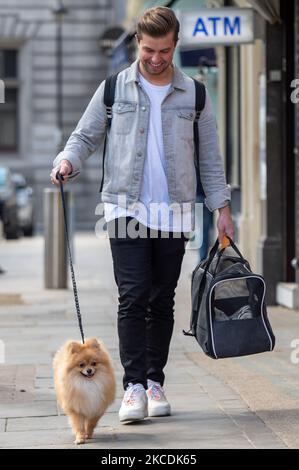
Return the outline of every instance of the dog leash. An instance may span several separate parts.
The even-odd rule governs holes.
[[[79,301],[73,265],[71,252],[67,224],[67,220],[66,207],[64,191],[62,182],[64,179],[62,175],[57,171],[56,177],[59,181],[63,209],[64,219],[64,223],[66,239],[70,266],[72,283],[76,309],[79,327],[83,345],[84,343],[84,335],[82,323],[82,319],[80,311]]]

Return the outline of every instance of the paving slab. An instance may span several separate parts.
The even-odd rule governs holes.
[[[25,448],[28,446],[34,447],[39,445],[44,447],[50,444],[51,446],[68,445],[70,449],[75,447],[74,438],[69,430],[59,428],[54,430],[46,430],[30,431],[8,432],[0,433],[0,438],[1,448]],[[102,433],[97,436],[97,443],[99,447],[105,448],[111,440],[111,436],[112,430],[108,427],[103,429]]]
[[[54,401],[32,401],[28,403],[6,404],[0,404],[0,418],[21,417],[32,417],[57,415],[57,411],[56,400]]]

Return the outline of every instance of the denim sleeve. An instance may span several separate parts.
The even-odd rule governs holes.
[[[105,136],[107,123],[106,114],[106,108],[103,102],[104,89],[105,81],[103,81],[94,94],[85,111],[75,129],[70,136],[65,146],[64,150],[59,153],[53,162],[53,166],[58,165],[62,159],[66,159],[71,162],[73,169],[73,173],[79,173],[85,160],[92,154],[95,152],[102,142]]]
[[[230,187],[226,182],[224,167],[222,158],[220,152],[216,120],[212,110],[211,100],[208,92],[206,88],[206,103],[198,122],[199,136],[199,164],[201,181],[206,196],[205,203],[207,207],[211,212],[226,205],[231,200]]]

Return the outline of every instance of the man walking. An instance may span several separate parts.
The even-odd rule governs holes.
[[[171,414],[170,405],[166,398],[163,386],[165,377],[163,370],[167,362],[174,321],[173,315],[175,291],[179,277],[187,238],[185,234],[194,229],[194,206],[196,198],[196,177],[194,161],[193,123],[195,118],[195,89],[193,80],[172,63],[178,38],[179,23],[171,8],[157,7],[146,11],[138,21],[136,38],[138,43],[139,57],[131,66],[119,73],[116,84],[115,99],[112,109],[112,122],[109,130],[101,196],[105,206],[105,217],[107,222],[115,277],[119,292],[118,327],[120,356],[124,372],[123,382],[125,393],[119,413],[120,422],[125,422],[143,419],[147,416],[162,416]],[[225,233],[233,238],[234,230],[229,207],[230,191],[226,183],[222,161],[219,150],[215,119],[212,113],[209,96],[207,92],[205,106],[198,121],[200,145],[200,175],[206,198],[205,202],[210,211],[219,210],[217,225],[220,240]],[[103,99],[105,81],[96,91],[86,110],[63,150],[54,161],[51,179],[54,184],[58,184],[56,177],[58,170],[64,178],[64,182],[80,171],[82,164],[102,142],[105,136],[107,123],[106,109]],[[135,236],[129,235],[132,226],[140,232]],[[157,205],[165,209],[157,215]],[[120,232],[123,225],[126,229],[124,237]]]

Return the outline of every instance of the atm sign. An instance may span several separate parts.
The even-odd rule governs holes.
[[[253,10],[249,8],[231,8],[220,8],[191,10],[181,11],[178,15],[181,23],[180,40],[181,46],[194,46],[218,44],[226,45],[239,43],[249,43],[254,41],[254,21]]]

